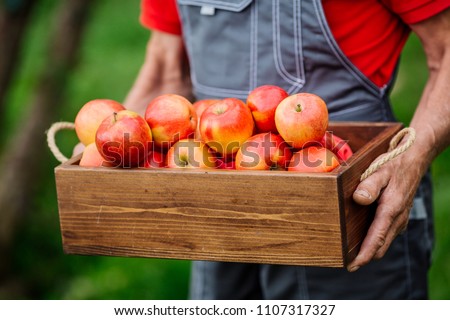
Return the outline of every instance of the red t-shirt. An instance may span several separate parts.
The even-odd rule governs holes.
[[[322,0],[322,2],[329,26],[339,46],[353,64],[379,87],[385,85],[390,79],[396,64],[397,59],[401,52],[410,32],[408,25],[422,21],[450,7],[450,0],[364,0],[360,1],[348,0]],[[174,0],[142,0],[140,21],[146,27],[169,33],[180,35],[182,31],[176,5]]]

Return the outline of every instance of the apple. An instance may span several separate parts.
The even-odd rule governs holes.
[[[261,133],[264,132],[271,132],[276,133],[278,132],[276,127],[274,118],[276,109],[281,101],[288,97],[288,93],[283,89],[277,86],[271,85],[263,85],[252,90],[248,96],[247,100],[247,104],[252,113],[257,131]]]
[[[294,153],[292,157],[288,167],[288,171],[307,172],[329,172],[339,165],[339,160],[337,156],[331,151],[323,147],[311,146],[300,150]]]
[[[328,125],[328,111],[325,102],[317,95],[309,93],[298,93],[285,98],[278,106],[275,113],[275,121],[277,129],[282,138],[293,147],[297,149],[301,149],[309,143],[321,140],[325,133]]]
[[[292,153],[288,144],[278,135],[268,132],[266,133],[261,133],[251,137],[245,142],[243,144],[237,153],[235,161],[237,170],[275,170],[280,169],[285,170],[291,158]]]
[[[153,150],[148,155],[144,161],[142,165],[142,167],[147,168],[161,168],[165,167],[165,155],[164,153],[159,151]]]
[[[207,145],[200,141],[192,139],[184,139],[177,142],[168,150],[167,157],[167,168],[212,168],[216,167],[216,159],[214,155],[210,150]]]
[[[115,112],[105,119],[100,125],[96,134],[96,145],[99,152],[106,161],[117,167],[122,167],[127,168],[132,167],[136,167],[146,159],[152,140],[152,133],[146,121],[138,114],[132,111],[124,110],[123,111]]]
[[[93,167],[108,166],[108,161],[107,163],[103,157],[102,157],[97,148],[95,143],[91,143],[84,148],[79,164],[79,166],[86,167]]]
[[[241,144],[247,140],[252,135],[254,127],[254,121],[250,110],[245,103],[238,99],[234,98],[226,98],[209,106],[203,113],[200,120],[200,132],[202,139],[210,148],[224,156],[232,155],[238,151]]]
[[[146,108],[145,118],[152,131],[153,139],[155,146],[160,147],[168,148],[174,143],[179,140],[187,138],[194,134],[197,126],[197,115],[191,103],[185,98],[179,95],[173,94],[164,94],[153,99]]]
[[[199,129],[199,123],[200,123],[199,119],[200,119],[202,114],[208,107],[217,102],[221,100],[215,99],[202,99],[204,100],[199,100],[194,103],[193,107],[196,112],[197,118],[198,119],[197,124],[195,135],[196,140],[201,140],[201,135]]]
[[[113,100],[105,99],[96,99],[88,102],[80,109],[76,116],[75,121],[75,130],[78,137],[82,144],[86,146],[90,144],[95,142],[96,131],[103,120],[114,112],[125,110],[125,107],[120,103]]]
[[[353,154],[353,152],[351,148],[347,142],[338,136],[334,134],[331,132],[327,131],[320,141],[320,144],[324,147],[330,150],[338,157],[340,161],[345,161],[349,159]]]

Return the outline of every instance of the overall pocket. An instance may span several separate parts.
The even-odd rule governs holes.
[[[255,20],[254,11],[251,7],[252,0],[229,0],[225,1],[213,0],[178,0],[179,9],[183,25],[183,31],[191,65],[191,75],[195,91],[204,97],[235,97],[245,99],[251,89],[250,75],[253,71],[252,66],[253,52],[254,48],[252,44],[252,30]]]

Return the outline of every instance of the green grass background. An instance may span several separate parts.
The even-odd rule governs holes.
[[[48,150],[46,159],[45,178],[36,182],[37,192],[31,201],[32,207],[16,241],[14,267],[21,281],[29,282],[33,289],[31,297],[41,299],[185,299],[187,295],[190,263],[186,261],[128,258],[77,256],[63,255],[61,243],[53,168],[59,164]],[[78,110],[87,101],[97,98],[108,98],[122,101],[130,87],[143,60],[146,42],[150,32],[139,25],[139,1],[99,0],[94,7],[86,31],[77,68],[71,75],[66,90],[65,100],[61,105],[61,121],[73,121]],[[47,42],[56,6],[59,2],[55,0],[44,0],[34,14],[20,57],[21,63],[12,85],[8,99],[8,110],[0,130],[6,140],[19,128],[37,81],[37,76],[44,66]],[[434,199],[437,242],[433,257],[434,262],[430,275],[430,294],[432,299],[450,299],[450,244],[448,198],[450,191],[450,171],[448,167],[450,151],[446,150],[432,165],[436,193]],[[425,58],[418,39],[412,36],[407,44],[401,63],[397,84],[392,95],[395,112],[401,122],[408,124],[427,76]],[[61,132],[57,138],[57,143],[63,152],[69,156],[77,140],[74,132]]]

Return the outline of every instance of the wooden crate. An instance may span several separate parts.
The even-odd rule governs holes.
[[[166,258],[335,267],[345,267],[356,255],[373,216],[371,208],[358,205],[352,200],[352,195],[363,172],[376,157],[387,150],[390,139],[402,128],[400,123],[386,123],[339,122],[330,124],[329,129],[342,138],[347,139],[355,154],[348,162],[329,173],[313,174],[273,171],[194,170],[184,169],[134,169],[88,168],[78,166],[79,156],[59,166],[55,170],[61,231],[64,251],[68,254]]]

